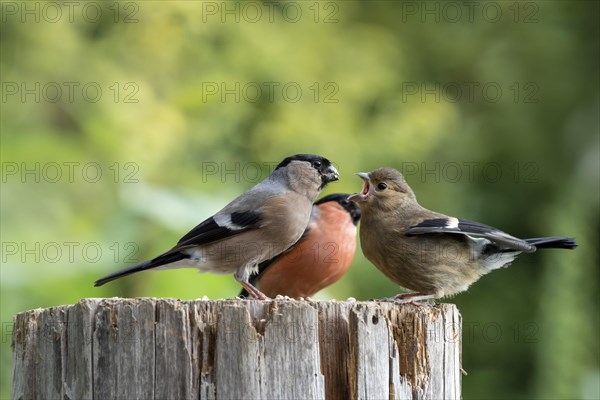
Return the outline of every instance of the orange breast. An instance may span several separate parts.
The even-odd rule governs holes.
[[[329,202],[318,205],[318,212],[315,218],[311,218],[309,234],[291,250],[275,262],[261,275],[258,286],[267,296],[274,297],[279,294],[291,297],[309,297],[340,279],[350,266],[354,257],[356,246],[356,227],[352,222],[350,215],[336,202]]]

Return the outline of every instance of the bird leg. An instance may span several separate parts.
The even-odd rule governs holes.
[[[244,282],[238,281],[247,291],[252,298],[260,300],[269,300],[270,298],[268,297],[254,286],[248,282]]]
[[[244,266],[239,268],[234,275],[235,279],[243,286],[252,298],[262,300],[268,300],[269,298],[263,293],[253,285],[249,281],[249,276],[248,269]]]
[[[413,303],[417,301],[420,301],[433,299],[437,298],[435,294],[427,294],[416,292],[412,293],[404,293],[394,296],[393,301],[400,303]]]

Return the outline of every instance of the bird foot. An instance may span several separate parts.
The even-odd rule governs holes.
[[[263,293],[254,286],[248,282],[240,282],[241,285],[245,288],[248,293],[250,298],[260,300],[270,300],[270,298]]]
[[[376,301],[392,302],[402,304],[418,304],[417,302],[428,300],[436,299],[436,296],[432,294],[425,294],[417,292],[415,293],[402,293],[390,298],[385,298],[377,300]]]
[[[399,294],[393,297],[393,301],[400,303],[409,303],[416,304],[416,302],[435,299],[436,296],[433,294],[425,294],[417,292],[415,293],[405,293]]]

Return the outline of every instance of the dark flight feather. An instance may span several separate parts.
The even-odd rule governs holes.
[[[500,247],[524,252],[531,252],[535,251],[535,246],[525,241],[512,236],[493,227],[473,221],[458,219],[458,227],[449,227],[451,220],[442,218],[425,220],[418,224],[407,229],[404,234],[409,236],[422,234],[439,233],[462,234],[482,237],[489,240]]]
[[[189,255],[178,252],[174,252],[172,253],[166,253],[155,258],[113,273],[100,279],[95,282],[94,286],[100,286],[118,278],[149,269],[157,267],[185,259],[190,257]]]

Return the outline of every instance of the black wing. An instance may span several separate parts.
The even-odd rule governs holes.
[[[516,251],[531,252],[535,251],[535,246],[488,225],[482,224],[477,222],[459,219],[445,218],[437,218],[435,219],[427,219],[414,226],[407,229],[404,234],[410,236],[414,235],[438,233],[463,234],[487,239],[501,248],[511,249]]]
[[[179,240],[175,248],[180,248],[190,246],[201,245],[227,238],[260,226],[261,216],[259,212],[255,211],[246,211],[242,212],[235,212],[227,216],[224,215],[220,216],[216,215],[205,220],[194,228]],[[217,223],[217,219],[222,219],[221,224]]]

